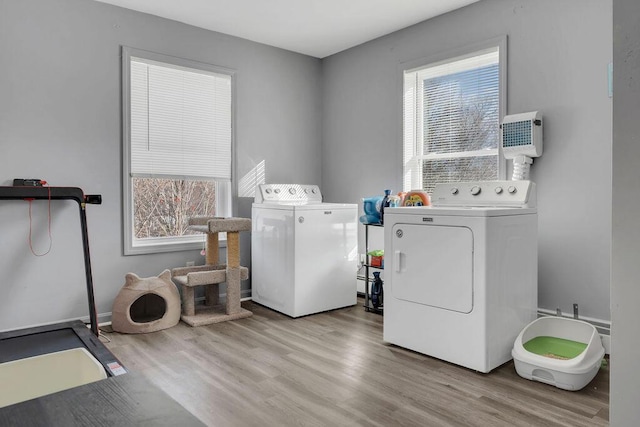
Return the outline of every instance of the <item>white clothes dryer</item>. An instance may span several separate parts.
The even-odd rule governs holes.
[[[486,182],[441,184],[436,186],[430,207],[402,207],[385,209],[385,305],[383,336],[385,341],[459,365],[485,373],[510,360],[514,341],[522,329],[537,317],[537,218],[535,184],[529,181],[494,181]]]
[[[357,270],[357,204],[323,203],[319,187],[315,185],[271,184],[260,184],[252,208],[252,263],[251,268],[252,300],[258,303],[292,317],[298,317],[357,304],[357,294],[355,277]]]

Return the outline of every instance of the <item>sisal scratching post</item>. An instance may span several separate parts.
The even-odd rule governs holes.
[[[181,319],[186,323],[192,326],[198,326],[243,318],[251,316],[253,313],[241,307],[241,281],[248,279],[248,268],[240,266],[240,255],[239,232],[251,230],[251,220],[246,218],[195,217],[189,219],[190,229],[207,233],[207,247],[206,266],[176,268],[172,270],[173,279],[182,286],[183,294],[183,313]],[[219,232],[227,232],[227,238],[226,265],[219,264],[218,237]],[[194,300],[194,286],[205,286],[206,304],[204,308],[196,306]],[[227,284],[226,304],[221,308],[218,299],[218,285],[223,282]]]
[[[206,243],[207,241],[205,264],[214,266],[219,265],[219,236],[217,232],[213,233],[207,233]],[[217,305],[219,302],[219,284],[215,283],[205,287],[205,301],[206,305],[211,306]]]
[[[227,314],[234,314],[240,310],[241,289],[240,288],[240,265],[239,236],[239,232],[227,232],[227,287],[226,310]]]
[[[218,232],[215,233],[207,233],[206,263],[206,264],[211,265],[219,265],[219,243]]]

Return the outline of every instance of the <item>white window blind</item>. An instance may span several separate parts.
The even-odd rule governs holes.
[[[123,172],[123,242],[125,255],[201,249],[203,235],[188,228],[188,218],[195,216],[231,216],[233,132],[233,70],[210,64],[127,47],[122,47]]]
[[[191,178],[225,180],[231,180],[231,144],[232,139],[231,120],[231,76],[162,63],[157,63],[151,60],[131,57],[131,176],[162,178]]]
[[[497,46],[454,58],[405,71],[403,99],[404,190],[421,189],[431,192],[436,183],[443,182],[499,179],[501,159],[499,151],[499,123],[501,108],[499,48]]]

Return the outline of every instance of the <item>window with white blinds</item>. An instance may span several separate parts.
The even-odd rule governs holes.
[[[192,216],[230,216],[231,173],[233,135],[232,118],[233,72],[219,67],[125,47],[123,51],[123,135],[125,244],[125,254],[132,254],[194,249],[202,245],[202,234],[192,232],[188,227],[188,218]]]
[[[169,177],[183,177],[230,180],[231,176],[231,76],[160,63],[131,56],[131,175],[136,176]]]
[[[422,189],[431,193],[436,183],[462,181],[495,180],[504,176],[504,163],[499,148],[499,125],[505,97],[502,82],[506,68],[501,63],[504,53],[499,44],[451,58],[404,70],[403,103],[404,191]]]

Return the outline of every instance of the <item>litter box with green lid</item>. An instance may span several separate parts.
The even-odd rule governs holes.
[[[586,322],[569,318],[555,317],[541,317],[532,322],[521,331],[514,344],[512,355],[517,373],[524,378],[549,384],[565,390],[579,390],[586,386],[596,375],[601,365],[601,361],[605,352],[599,334],[594,326]]]

